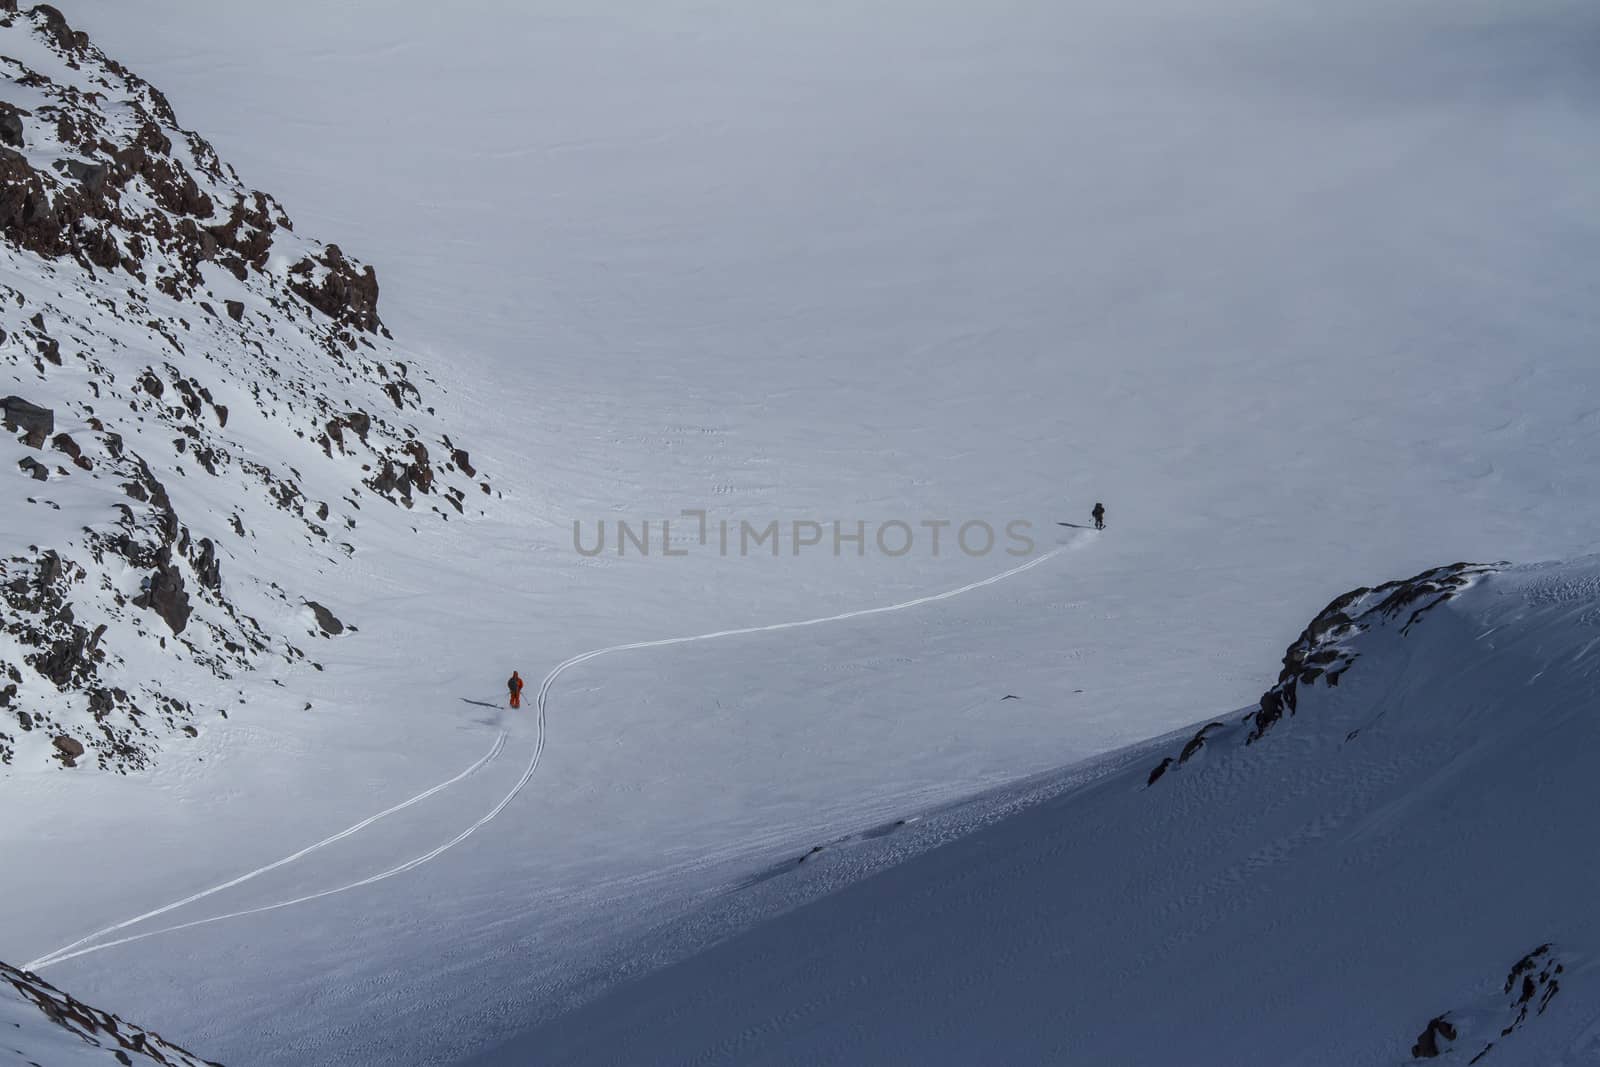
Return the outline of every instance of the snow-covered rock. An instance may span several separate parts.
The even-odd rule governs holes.
[[[1431,611],[1454,598],[1479,576],[1498,568],[1461,562],[1429,570],[1409,579],[1388,582],[1373,588],[1362,587],[1341,595],[1320,612],[1287,650],[1277,682],[1264,693],[1256,709],[1242,718],[1234,729],[1219,720],[1205,724],[1187,741],[1175,757],[1166,757],[1151,770],[1146,783],[1154,786],[1171,768],[1183,766],[1207,745],[1237,732],[1245,745],[1258,741],[1285,716],[1294,717],[1302,688],[1319,683],[1334,688],[1361,655],[1352,646],[1351,639],[1375,629],[1393,628],[1402,638]]]
[[[489,493],[488,483],[427,404],[440,388],[399,349],[377,315],[377,275],[338,248],[300,236],[273,197],[248,188],[200,135],[181,128],[162,93],[98,49],[48,5],[19,12],[14,2],[0,5],[0,423],[0,715],[0,763],[130,770],[150,765],[163,739],[196,732],[202,686],[273,661],[302,664],[307,641],[343,632],[314,589],[288,587],[314,563],[348,558],[363,549],[363,525],[394,521],[393,507],[426,511],[434,522],[460,516]]]
[[[213,1063],[166,1041],[158,1035],[82,1003],[38,976],[0,962],[0,1053],[8,1062],[45,1067],[98,1067],[115,1064],[131,1067],[157,1063],[166,1067],[216,1067]]]

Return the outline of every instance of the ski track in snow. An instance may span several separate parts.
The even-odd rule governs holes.
[[[455,847],[498,817],[517,797],[534,775],[545,750],[547,702],[554,683],[567,670],[604,655],[815,626],[902,611],[946,600],[1007,580],[1042,564],[1065,551],[1070,545],[1062,545],[1012,568],[960,587],[894,604],[802,620],[615,645],[587,651],[564,660],[544,675],[536,699],[536,742],[528,765],[513,787],[489,811],[452,838],[425,853],[390,868],[346,884],[270,904],[240,910],[92,944],[97,939],[167,913],[280,868],[326,846],[343,840],[389,815],[409,807],[464,779],[494,759],[503,748],[507,735],[502,730],[486,756],[456,776],[299,851],[223,883],[90,934],[24,965],[26,970],[36,972],[59,963],[156,936],[287,908],[369,886],[416,869]]]
[[[89,942],[196,902],[219,892],[235,887],[300,859],[322,848],[347,838],[386,817],[410,807],[463,780],[494,760],[503,749],[508,733],[502,729],[484,756],[457,775],[405,800],[366,818],[345,829],[280,859],[202,891],[95,932],[26,965],[24,969],[36,971],[40,968],[70,957],[66,954]]]

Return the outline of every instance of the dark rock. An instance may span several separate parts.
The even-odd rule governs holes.
[[[414,385],[406,379],[395,379],[386,384],[383,388],[397,408],[402,410],[406,407],[408,399],[413,405],[420,399],[420,394]]]
[[[21,117],[24,112],[8,102],[0,102],[0,141],[15,148],[23,148],[24,138],[24,125]]]
[[[103,191],[111,169],[104,164],[95,164],[71,158],[55,160],[54,167],[68,177],[79,182],[91,192],[97,194]]]
[[[320,259],[312,258],[300,261],[289,269],[289,287],[314,307],[336,321],[366,332],[376,332],[382,325],[377,314],[379,288],[375,272],[371,266],[359,267],[345,257],[338,246],[329,244]],[[311,279],[321,267],[325,272],[320,284],[313,284]]]
[[[48,480],[49,474],[48,468],[32,457],[25,457],[18,462],[18,466],[23,472],[31,475],[35,480],[42,481]]]
[[[150,578],[149,585],[133,602],[136,606],[153,610],[166,622],[174,635],[182,634],[192,613],[192,609],[181,572],[171,562],[170,550],[164,547],[159,554],[157,568]]]
[[[0,148],[0,230],[15,243],[28,250],[53,258],[64,252],[61,221],[40,176],[21,154],[10,148]]]
[[[72,626],[63,636],[53,641],[45,653],[32,659],[35,669],[60,689],[64,689],[92,670],[92,665],[87,655],[88,632],[82,626]]]
[[[195,569],[203,586],[214,591],[221,591],[220,567],[214,543],[209,538],[202,538],[198,543],[198,554],[194,562]]]
[[[63,433],[55,436],[51,441],[53,448],[68,455],[71,459],[76,460],[82,457],[82,450],[70,435]]]
[[[421,441],[413,440],[406,445],[406,450],[412,458],[412,463],[408,465],[408,472],[413,484],[424,493],[431,492],[434,476],[428,451]]]
[[[463,449],[457,448],[452,451],[452,460],[461,471],[468,477],[475,477],[476,471],[470,462],[468,452]]]
[[[70,768],[76,766],[76,760],[84,755],[85,750],[83,744],[70,736],[65,734],[56,736],[53,740],[53,744],[57,752],[57,757],[65,766]]]
[[[1447,1043],[1456,1041],[1457,1033],[1455,1027],[1443,1016],[1438,1016],[1430,1021],[1411,1049],[1412,1059],[1435,1058],[1442,1052],[1439,1042],[1442,1037]]]
[[[406,468],[386,459],[380,471],[365,483],[381,495],[395,494],[409,502],[411,491],[410,478]]]
[[[39,4],[30,9],[29,15],[43,23],[42,29],[61,50],[71,53],[82,50],[88,43],[87,34],[80,31],[74,31],[60,11],[49,4]]]
[[[1167,771],[1174,762],[1173,757],[1167,757],[1151,771],[1147,780],[1147,787],[1156,783]]]
[[[1200,729],[1183,748],[1178,759],[1179,764],[1185,763],[1204,746],[1207,733],[1212,730],[1220,728],[1224,725],[1220,722],[1211,722]]]
[[[329,609],[317,602],[307,600],[304,604],[312,610],[318,625],[324,633],[330,636],[338,636],[344,632],[346,626]]]
[[[0,423],[10,432],[22,431],[25,435],[23,440],[29,447],[41,448],[46,440],[54,431],[54,419],[52,410],[35,405],[17,396],[7,396],[0,400]]]
[[[228,315],[236,322],[242,322],[244,311],[244,305],[241,301],[229,299],[225,301],[225,307]]]
[[[96,687],[88,691],[90,712],[97,721],[101,720],[112,711],[115,705],[112,693],[105,689]]]

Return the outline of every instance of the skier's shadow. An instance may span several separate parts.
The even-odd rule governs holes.
[[[501,710],[498,704],[467,698],[459,698],[464,702],[472,705],[497,710]]]
[[[1067,522],[1057,522],[1058,526],[1080,529],[1091,529],[1094,527],[1084,524],[1079,524]]]

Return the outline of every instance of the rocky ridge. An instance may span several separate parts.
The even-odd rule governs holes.
[[[81,1002],[34,974],[0,963],[0,1053],[13,1053],[18,1063],[55,1067],[79,1063],[120,1064],[129,1067],[144,1064],[159,1064],[168,1067],[218,1067],[144,1029]]]
[[[1425,571],[1409,579],[1389,582],[1373,588],[1361,587],[1339,596],[1320,612],[1286,651],[1278,680],[1262,696],[1257,707],[1236,724],[1214,721],[1206,724],[1190,738],[1176,756],[1167,756],[1149,772],[1147,784],[1152,785],[1225,736],[1240,735],[1245,746],[1259,741],[1281,721],[1296,714],[1302,691],[1319,682],[1333,688],[1360,657],[1350,642],[1359,635],[1379,627],[1393,627],[1402,638],[1431,611],[1469,587],[1477,577],[1494,571],[1501,565],[1477,565],[1461,562]]]
[[[397,345],[379,317],[377,273],[338,248],[297,234],[286,212],[271,195],[251,189],[199,134],[183,129],[161,92],[102,52],[54,8],[0,1],[0,426],[0,764],[136,770],[150,765],[163,741],[196,735],[202,717],[227,711],[196,706],[194,694],[269,662],[309,664],[306,642],[339,637],[347,628],[314,589],[288,588],[286,579],[358,555],[364,524],[444,522],[480,512],[491,486],[429,403],[444,390]]]

